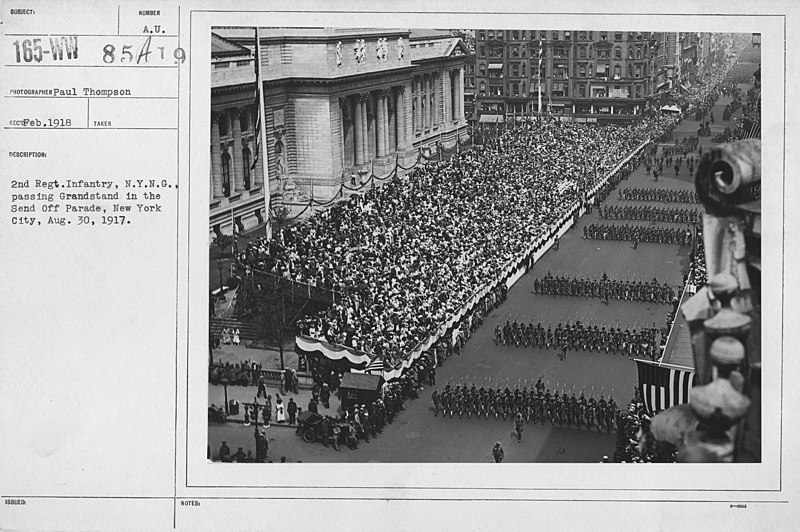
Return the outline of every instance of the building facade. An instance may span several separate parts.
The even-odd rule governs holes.
[[[502,30],[478,29],[475,38],[475,74],[468,84],[476,88],[476,112],[481,118],[477,121],[494,122],[518,115],[538,113],[541,98],[541,111],[580,121],[619,122],[633,119],[642,113],[652,84],[651,70],[652,34],[647,32],[596,31]]]
[[[229,220],[243,230],[264,222],[264,211],[243,212],[239,220],[236,207],[242,200],[238,190],[249,199],[262,192],[257,185],[267,182],[269,187],[260,207],[301,212],[310,203],[324,204],[338,199],[343,184],[359,183],[373,174],[379,178],[415,165],[420,153],[430,155],[467,135],[463,103],[465,59],[470,56],[461,39],[446,32],[401,29],[259,28],[260,71],[263,85],[265,149],[252,170],[256,173],[262,163],[264,179],[250,178],[257,194],[249,194],[245,158],[252,160],[255,120],[255,32],[253,28],[215,28],[212,40],[218,42],[216,54],[212,49],[212,168],[211,231],[230,233]],[[250,52],[249,65],[245,64],[246,51]],[[224,68],[215,66],[223,61],[229,64]],[[218,116],[226,123],[221,127]],[[241,151],[240,161],[234,157]]]
[[[257,103],[254,65],[255,57],[250,49],[212,34],[211,39],[211,126],[209,190],[210,204],[210,232],[231,234],[235,225],[240,233],[266,222],[268,196],[264,177],[263,160],[255,160]]]

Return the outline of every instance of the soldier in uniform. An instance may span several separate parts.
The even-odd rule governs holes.
[[[522,443],[521,442],[522,438],[522,434],[524,430],[524,424],[525,424],[523,416],[521,412],[517,412],[515,416],[515,430],[517,434],[518,442]]]

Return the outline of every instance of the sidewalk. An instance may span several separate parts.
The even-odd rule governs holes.
[[[298,412],[307,410],[312,396],[311,390],[299,389],[299,393],[280,394],[279,388],[274,386],[267,386],[267,391],[271,397],[272,409],[272,419],[271,426],[278,426],[297,427],[288,423],[288,413],[287,417],[287,423],[276,423],[276,396],[280,396],[285,407],[291,398],[298,404]],[[227,400],[237,400],[240,404],[240,409],[238,415],[228,415],[227,422],[244,423],[244,410],[243,403],[253,403],[258,391],[258,386],[239,386],[227,385]],[[225,400],[225,391],[222,385],[214,385],[208,384],[208,405],[224,406]],[[318,410],[321,415],[337,416],[340,405],[339,399],[332,394],[330,402],[330,408],[324,408],[322,404],[318,402]],[[267,402],[263,396],[255,401],[263,407]],[[259,424],[263,421],[259,415]]]

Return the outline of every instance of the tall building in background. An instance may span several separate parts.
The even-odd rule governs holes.
[[[668,99],[670,91],[682,84],[687,86],[699,81],[710,64],[708,57],[713,55],[712,34],[627,31],[504,30],[479,28],[475,33],[475,68],[468,71],[467,87],[475,91],[474,120],[479,123],[497,123],[524,114],[551,113],[565,120],[606,123],[622,123],[640,117],[649,105],[657,105]]]

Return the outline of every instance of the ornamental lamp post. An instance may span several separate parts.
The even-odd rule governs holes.
[[[222,297],[223,289],[223,278],[222,274],[223,266],[224,265],[222,259],[218,259],[217,261],[217,265],[219,273],[219,291],[218,295]]]

